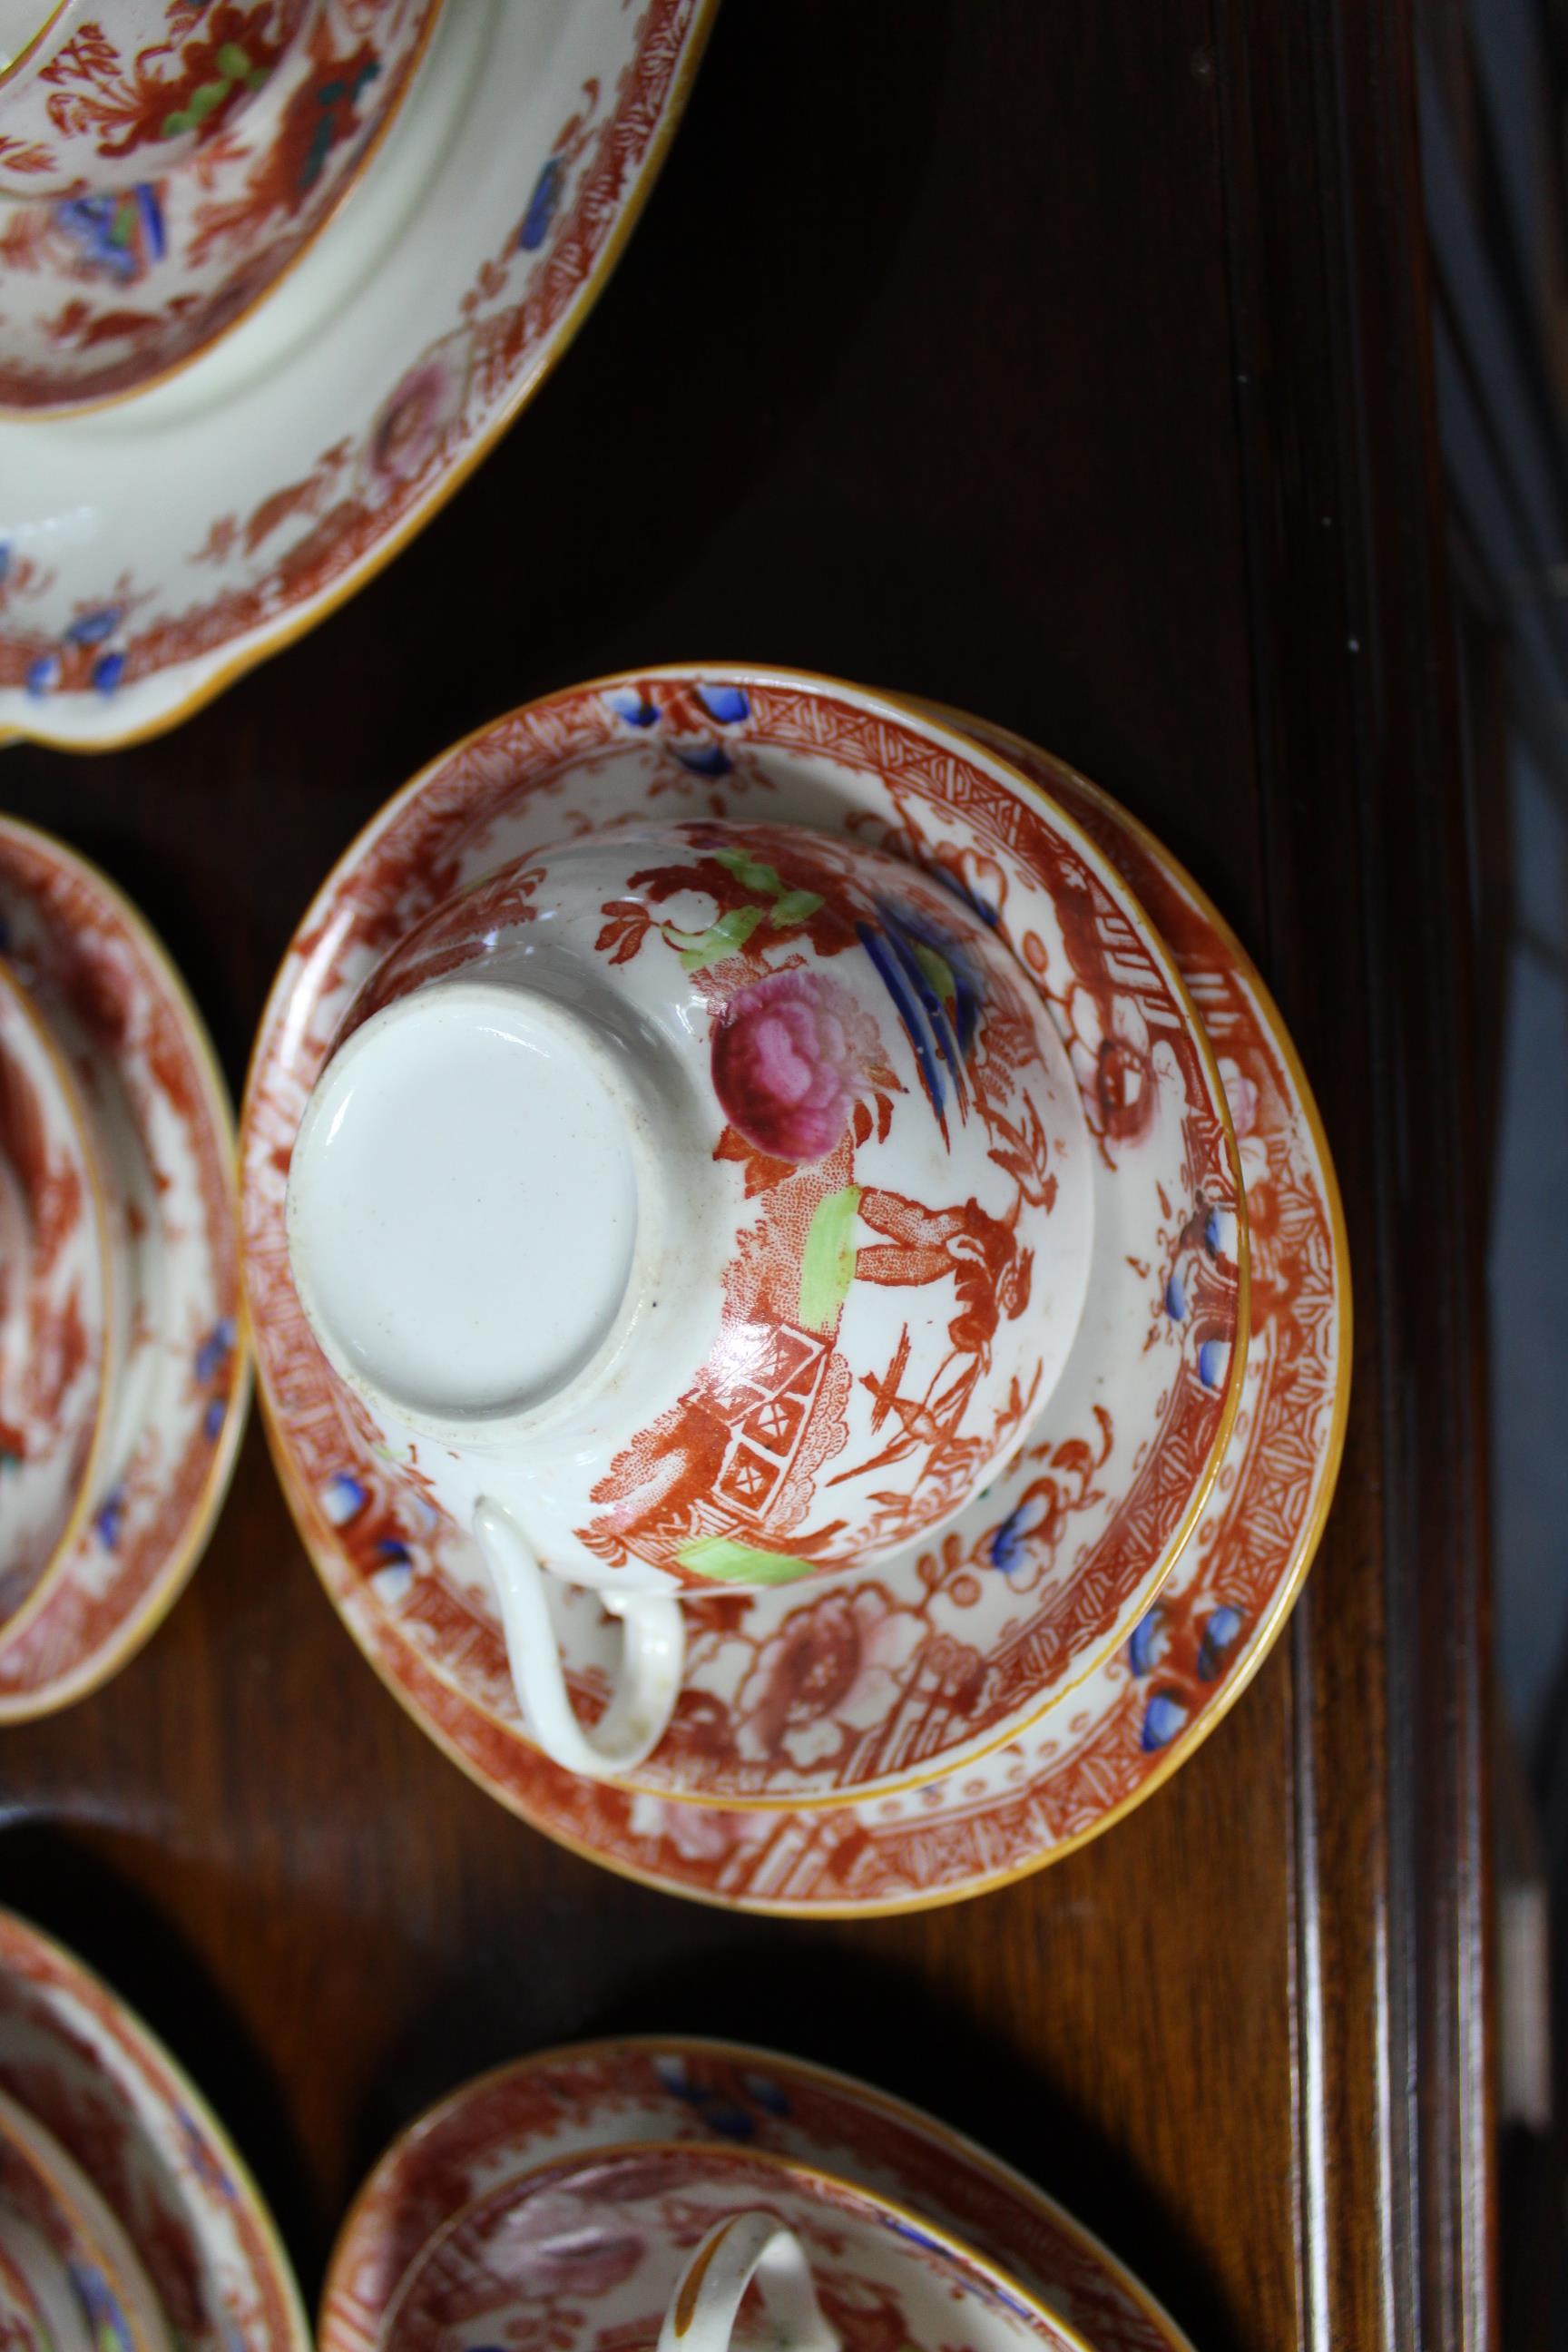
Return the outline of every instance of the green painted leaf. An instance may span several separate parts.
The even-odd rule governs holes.
[[[191,95],[187,102],[187,110],[193,120],[198,123],[222,103],[228,94],[231,85],[228,80],[217,80],[200,85]]]
[[[835,1329],[854,1276],[857,1255],[853,1234],[862,1188],[852,1184],[824,1199],[817,1206],[807,1233],[803,1256],[799,1300],[800,1321],[806,1328],[826,1333]]]
[[[713,1535],[697,1538],[679,1549],[677,1556],[681,1564],[694,1573],[717,1580],[769,1585],[798,1580],[814,1573],[814,1563],[795,1557],[766,1551],[722,1536]]]
[[[921,941],[910,941],[912,951],[922,971],[932,985],[941,1002],[945,1005],[951,1005],[956,999],[956,985],[950,965],[940,953]]]
[[[246,79],[252,70],[251,61],[244,48],[235,42],[226,42],[221,46],[217,53],[216,63],[219,69],[231,82]]]
[[[764,909],[753,907],[731,910],[705,933],[694,934],[666,926],[664,935],[669,944],[678,949],[684,969],[691,972],[719,961],[740,950],[763,918]]]
[[[807,921],[825,904],[821,895],[804,889],[787,892],[772,909],[769,920],[773,927],[782,929]]]

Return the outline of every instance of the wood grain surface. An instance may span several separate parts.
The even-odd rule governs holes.
[[[798,1927],[717,1915],[598,1874],[513,1822],[440,1758],[373,1678],[316,1588],[254,1428],[206,1562],[152,1646],[101,1695],[0,1742],[0,1892],[72,1941],[142,2006],[215,2098],[260,2175],[311,2294],[346,2199],[387,2135],[430,2096],[507,2053],[607,2029],[711,2029],[839,2063],[928,2105],[1038,2177],[1136,2266],[1204,2348],[1483,2346],[1493,2335],[1478,1231],[1468,896],[1439,493],[1429,403],[1407,22],[1398,2],[1209,0],[727,3],[662,182],[600,308],[512,436],[416,543],[343,611],[170,738],[77,761],[23,746],[0,757],[0,803],[82,846],[134,893],[182,961],[237,1087],[268,983],[292,925],[331,858],[393,787],[448,740],[531,694],[623,664],[723,657],[791,661],[983,710],[1069,758],[1159,830],[1237,924],[1294,1024],[1345,1182],[1357,1291],[1356,1383],[1342,1492],[1303,1605],[1256,1685],[1184,1770],[1126,1823],[1054,1869],[972,1906],[893,1921]]]

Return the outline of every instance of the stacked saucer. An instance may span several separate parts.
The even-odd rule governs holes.
[[[238,1255],[232,1204],[233,1120],[210,1044],[182,982],[143,920],[102,876],[47,835],[0,818],[0,1723],[47,1713],[99,1685],[141,1645],[169,1607],[200,1554],[226,1488],[248,1398],[248,1365],[241,1344]]]
[[[0,167],[0,731],[77,747],[132,740],[173,723],[353,593],[437,509],[523,406],[594,301],[651,185],[684,101],[717,0],[4,0],[1,18]]]
[[[317,2333],[321,2352],[452,2352],[459,2346],[694,2343],[693,2352],[766,2339],[794,2347],[972,2345],[987,2352],[1030,2345],[1044,2352],[1185,2352],[1186,2340],[1167,2315],[1105,2248],[1038,2189],[911,2107],[839,2075],[770,2053],[700,2041],[670,2039],[581,2045],[525,2059],[465,2086],[403,2133],[377,2163],[352,2209],[329,2266]],[[734,2283],[782,2231],[773,2279],[761,2272],[766,2308],[734,2320]],[[729,2307],[699,2290],[729,2257]]]
[[[1042,1864],[1118,1818],[1192,1749],[1253,1673],[1300,1585],[1329,1503],[1344,1423],[1349,1295],[1334,1181],[1301,1072],[1256,974],[1195,887],[1112,804],[1025,744],[892,698],[786,672],[710,668],[605,680],[536,703],[472,737],[408,785],[346,855],[303,919],[261,1029],[244,1119],[245,1251],[268,1422],[282,1480],[330,1594],[374,1666],[426,1729],[504,1803],[593,1858],[677,1892],[784,1913],[876,1911],[953,1899]],[[406,1188],[443,1138],[465,1138],[463,1100],[387,1091],[387,1039],[500,989],[623,1023],[626,1067],[645,1083],[657,1034],[682,1041],[649,1098],[689,1116],[677,1195],[691,1231],[653,1286],[721,1331],[716,1358],[673,1323],[650,1375],[630,1307],[563,1383],[572,1412],[420,1389],[386,1353],[408,1287],[336,1304],[296,1273],[314,1208],[288,1188],[307,1101],[336,1105],[316,1129],[364,1137],[355,1179],[381,1232],[421,1207]],[[474,1507],[498,1499],[554,1578],[526,1629],[510,1567]],[[559,1644],[571,1724],[546,1715],[529,1659]],[[639,1425],[627,1401],[668,1372],[670,1402]],[[637,1689],[617,1662],[664,1628]],[[657,1692],[681,1634],[679,1692]]]
[[[306,2352],[310,2337],[289,2268],[260,2197],[204,2099],[123,2002],[71,1956],[21,1919],[0,1911],[0,2333],[24,2352]]]

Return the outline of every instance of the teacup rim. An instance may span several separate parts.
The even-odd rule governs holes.
[[[1014,2307],[1035,2326],[1055,2331],[1069,2352],[1094,2352],[1080,2330],[1000,2264],[951,2230],[895,2197],[802,2158],[725,2140],[641,2139],[606,2141],[603,2146],[559,2155],[496,2182],[468,2200],[427,2234],[410,2257],[378,2320],[377,2336],[384,2352],[391,2352],[391,2330],[423,2270],[463,2228],[472,2225],[489,2207],[521,2195],[536,2195],[552,2174],[566,2179],[617,2160],[657,2162],[697,2158],[719,2168],[748,2165],[864,2209],[899,2234],[911,2234],[962,2268],[982,2275],[1000,2301]]]
[[[48,1066],[77,1145],[91,1206],[102,1285],[102,1332],[92,1434],[74,1500],[45,1564],[32,1588],[15,1611],[0,1619],[0,1643],[21,1634],[48,1602],[90,1520],[110,1451],[117,1381],[113,1376],[118,1339],[118,1318],[112,1276],[116,1248],[110,1224],[106,1176],[93,1135],[90,1117],[65,1053],[45,1013],[4,956],[0,956],[0,998],[32,1034]]]

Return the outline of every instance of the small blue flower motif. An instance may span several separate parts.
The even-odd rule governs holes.
[[[124,1486],[121,1484],[112,1488],[100,1505],[94,1520],[95,1531],[105,1549],[112,1552],[117,1549],[121,1538],[126,1496]]]
[[[1175,1693],[1163,1689],[1152,1695],[1145,1711],[1142,1735],[1142,1746],[1145,1752],[1153,1751],[1170,1743],[1184,1727],[1189,1719],[1188,1711]]]
[[[551,155],[542,166],[529,200],[519,233],[518,244],[521,250],[531,252],[542,246],[558,208],[564,184],[564,165],[560,156]]]
[[[742,2084],[747,2094],[765,2113],[781,2116],[791,2113],[791,2102],[785,2090],[772,2078],[757,2073],[747,2073],[742,2075]]]
[[[989,1550],[992,1566],[1005,1575],[1011,1575],[1026,1557],[1029,1540],[1049,1518],[1051,1507],[1048,1496],[1041,1495],[1021,1502],[992,1536]]]
[[[29,664],[25,674],[25,688],[29,695],[40,698],[50,693],[58,684],[61,673],[61,666],[58,656],[51,654],[39,656]]]
[[[1166,1283],[1164,1293],[1164,1306],[1166,1314],[1171,1320],[1179,1322],[1184,1318],[1187,1311],[1185,1286],[1178,1272],[1173,1271]]]
[[[696,774],[717,778],[731,772],[732,763],[721,745],[675,746],[676,756],[688,770]]]
[[[200,1386],[209,1385],[222,1371],[233,1351],[237,1334],[236,1321],[232,1317],[225,1317],[216,1325],[198,1349],[195,1361],[195,1377]]]
[[[1198,1349],[1197,1363],[1200,1380],[1205,1387],[1216,1391],[1223,1387],[1229,1361],[1229,1346],[1225,1340],[1212,1339],[1204,1343]]]
[[[64,642],[70,646],[89,646],[103,643],[111,635],[123,617],[120,608],[110,606],[92,609],[77,616],[64,631]]]
[[[709,685],[698,684],[695,688],[697,699],[714,720],[724,725],[739,724],[749,718],[751,706],[748,697],[742,688],[732,685]]]
[[[609,708],[626,724],[640,729],[651,728],[658,723],[660,715],[658,706],[635,688],[618,687],[605,690],[605,698]]]
[[[329,1478],[321,1494],[321,1506],[331,1526],[340,1527],[351,1520],[368,1500],[367,1489],[362,1482],[347,1472],[338,1472]]]
[[[1197,1660],[1197,1671],[1200,1680],[1213,1683],[1219,1677],[1242,1630],[1243,1621],[1239,1612],[1230,1605],[1223,1604],[1213,1612],[1205,1627]]]
[[[705,2101],[702,2107],[702,2121],[715,2135],[735,2141],[745,2141],[754,2137],[756,2127],[755,2119],[743,2109],[710,2101]]]
[[[126,656],[122,651],[115,650],[100,656],[92,667],[91,682],[100,693],[106,696],[111,695],[121,684],[126,664]]]
[[[1157,1605],[1149,1611],[1134,1628],[1129,1641],[1129,1658],[1133,1675],[1142,1677],[1154,1672],[1163,1659],[1169,1648],[1169,1635],[1164,1610]]]

